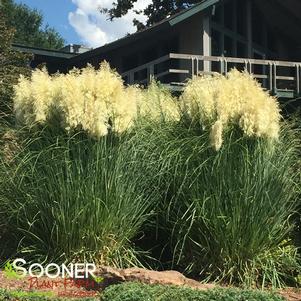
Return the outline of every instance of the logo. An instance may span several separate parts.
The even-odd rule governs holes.
[[[43,277],[47,277],[52,279],[59,278],[89,279],[94,279],[98,281],[103,280],[100,278],[95,276],[96,266],[94,263],[79,263],[67,265],[64,264],[60,265],[53,263],[51,263],[46,266],[45,267],[38,263],[33,263],[26,269],[27,263],[24,259],[15,259],[12,263],[8,261],[5,266],[6,276],[16,278],[23,278],[27,276],[39,278]]]
[[[50,294],[56,293],[62,297],[92,297],[97,296],[98,292],[99,286],[104,280],[104,278],[95,275],[96,269],[96,265],[92,263],[78,263],[66,265],[65,264],[59,265],[52,263],[45,266],[38,263],[27,264],[26,260],[19,258],[12,261],[7,261],[4,267],[3,273],[6,278],[29,282],[28,283],[28,288],[32,293],[32,290],[38,290],[33,293],[39,294],[40,293],[44,294],[46,289]],[[83,288],[87,290],[81,290],[80,288]]]

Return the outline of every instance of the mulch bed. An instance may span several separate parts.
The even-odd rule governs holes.
[[[280,291],[280,295],[281,295],[289,301],[301,301],[301,289],[292,288],[288,288],[284,290],[282,290]]]

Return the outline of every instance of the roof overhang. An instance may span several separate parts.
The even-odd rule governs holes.
[[[200,3],[187,10],[184,11],[180,14],[179,15],[172,18],[169,21],[170,26],[173,26],[179,23],[200,12],[205,10],[221,1],[219,0],[205,0],[207,1],[203,1]]]
[[[47,57],[57,59],[69,59],[77,55],[71,53],[54,50],[52,50],[40,48],[28,46],[16,44],[12,44],[12,48],[15,50],[25,53],[27,53],[37,55],[43,57]]]

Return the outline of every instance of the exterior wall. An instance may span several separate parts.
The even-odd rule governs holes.
[[[179,53],[184,54],[203,55],[203,25],[204,13],[198,13],[184,22],[179,24],[176,28],[176,31],[179,38]],[[192,66],[192,62],[187,60],[181,60],[176,67],[182,70],[187,70],[191,73]],[[188,76],[184,74],[177,76],[177,81],[184,81]]]
[[[281,58],[281,60],[300,61],[301,61],[301,55],[296,55],[295,50],[297,49],[297,45],[292,41],[286,37],[280,34],[279,34],[275,40],[277,47],[277,57],[274,59]]]
[[[204,14],[200,13],[195,15],[189,19],[185,22],[180,24],[177,29],[177,33],[179,37],[179,52],[184,54],[188,54],[203,55],[203,25],[202,23],[203,19],[203,15]]]
[[[104,60],[108,61],[112,67],[116,69],[120,74],[131,69],[135,68],[160,57],[171,52],[179,52],[178,43],[178,34],[173,28],[169,30],[161,32],[149,37],[148,39],[139,40],[105,53],[101,55],[96,55],[78,62],[77,61],[76,66],[80,67],[84,67],[88,63],[89,63],[96,67],[99,66],[100,62]],[[143,76],[141,73],[141,77]]]

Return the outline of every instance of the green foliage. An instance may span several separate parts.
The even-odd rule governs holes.
[[[17,279],[21,278],[15,270],[13,266],[10,261],[7,261],[4,268],[3,273],[5,276],[6,277],[10,279]]]
[[[34,46],[49,49],[58,49],[64,47],[64,40],[56,30],[46,25],[46,27],[42,29],[43,23],[43,17],[42,13],[35,9],[30,9],[27,5],[23,4],[18,4],[11,0],[2,0],[2,7],[0,7],[4,14],[8,26],[15,29],[14,42],[30,46]]]
[[[72,299],[68,298],[60,298],[54,297],[52,292],[37,292],[13,291],[9,291],[0,289],[0,301],[62,301],[67,300],[88,301],[95,301],[100,299],[98,298],[76,298]]]
[[[30,71],[28,65],[29,57],[18,52],[12,51],[11,44],[13,40],[13,30],[7,27],[5,23],[4,24],[3,12],[0,11],[0,123],[9,118],[12,112],[12,107],[13,85],[17,83],[20,74],[28,75]]]
[[[101,301],[154,301],[156,300],[165,301],[223,301],[281,301],[285,299],[273,293],[266,293],[261,291],[230,289],[219,289],[204,291],[200,291],[187,288],[177,287],[169,287],[157,285],[153,286],[135,283],[125,283],[127,284],[115,285],[106,289],[101,297]]]
[[[46,127],[36,132],[24,133],[31,138],[23,139],[22,151],[18,153],[13,163],[2,162],[1,170],[0,221],[0,229],[5,231],[0,238],[0,245],[8,252],[8,256],[18,255],[30,261],[39,262],[49,261],[60,262],[69,262],[73,260],[82,260],[119,267],[125,267],[135,265],[140,265],[139,258],[141,254],[130,241],[137,236],[143,223],[151,211],[151,205],[148,198],[144,198],[137,185],[138,179],[130,172],[134,153],[126,153],[122,151],[123,138],[111,135],[96,141],[82,133],[69,136],[56,128],[50,128]]]
[[[175,1],[175,0],[162,1],[158,0],[153,0],[146,8],[142,10],[137,12],[146,16],[147,20],[146,25],[140,22],[136,19],[133,20],[134,25],[136,26],[138,30],[145,28],[145,26],[150,26],[164,19],[168,16],[173,15],[184,9],[186,9],[190,7],[194,4],[201,2],[197,0],[187,0],[189,1],[179,0]],[[102,8],[99,10],[103,13],[108,14],[111,20],[121,17],[128,13],[129,9],[130,11],[138,0],[118,0],[113,3],[113,7],[110,9]]]
[[[253,290],[223,289],[217,289],[205,291],[200,291],[187,288],[167,286],[149,285],[134,283],[127,283],[108,287],[99,297],[91,298],[75,298],[79,301],[97,301],[95,300],[107,301],[168,301],[172,300],[177,301],[284,301],[284,298],[276,294],[261,291]],[[13,301],[17,300],[22,301],[56,301],[71,300],[69,299],[52,297],[46,293],[14,291],[10,291],[0,290],[0,301]]]

